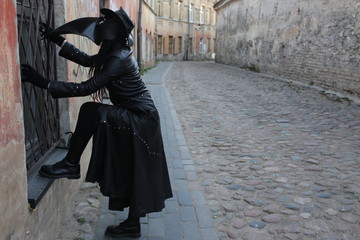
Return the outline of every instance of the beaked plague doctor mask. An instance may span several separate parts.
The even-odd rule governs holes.
[[[121,8],[115,12],[111,10],[106,8],[102,8],[99,12],[105,16],[97,17],[87,17],[76,19],[65,24],[51,31],[48,35],[49,36],[57,34],[73,34],[82,36],[87,38],[94,42],[96,45],[100,45],[104,40],[111,40],[117,37],[124,37],[127,41],[127,45],[131,47],[134,45],[134,41],[133,37],[131,33],[135,26],[131,19],[123,8]]]

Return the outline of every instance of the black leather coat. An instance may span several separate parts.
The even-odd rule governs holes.
[[[108,89],[110,96],[111,102],[116,105],[135,98],[139,96],[147,91],[138,71],[138,66],[130,48],[129,47],[118,45],[105,57],[101,70],[88,80],[81,83],[74,83],[70,84],[66,82],[51,81],[49,88],[51,95],[55,98],[68,97],[85,96],[89,95],[104,87]],[[59,55],[79,64],[86,67],[92,67],[98,55],[89,56],[69,43],[67,41],[59,53]]]
[[[89,95],[104,87],[108,89],[112,105],[104,105],[100,108],[96,117],[97,124],[93,138],[93,146],[91,158],[86,178],[87,181],[99,183],[102,193],[106,196],[110,197],[109,208],[113,210],[121,210],[125,207],[131,206],[134,215],[143,216],[147,213],[161,211],[164,207],[164,200],[173,196],[172,194],[162,139],[158,112],[139,74],[137,63],[130,48],[120,45],[114,46],[111,52],[104,58],[102,67],[89,80],[79,83],[75,83],[52,81],[49,86],[49,91],[54,98],[85,96]],[[59,55],[84,66],[92,66],[98,55],[89,56],[67,42],[62,48]]]

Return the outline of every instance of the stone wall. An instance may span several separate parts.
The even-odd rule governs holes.
[[[360,97],[360,0],[321,0],[317,1],[299,0],[261,0],[255,2],[251,0],[221,0],[214,5],[217,12],[217,43],[216,62],[228,65],[232,65],[282,77],[292,80],[299,81],[356,97]]]

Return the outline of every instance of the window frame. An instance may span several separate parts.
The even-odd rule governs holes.
[[[26,166],[28,175],[41,164],[46,157],[60,142],[60,132],[59,109],[58,101],[50,96],[49,92],[34,86],[27,83],[22,83],[22,87],[25,137],[26,161]],[[54,5],[52,1],[45,2],[21,1],[16,1],[18,29],[18,43],[20,63],[32,65],[42,75],[46,78],[53,80],[57,79],[56,49],[55,45],[46,41],[42,41],[39,32],[39,21],[47,22],[52,27],[54,27]]]
[[[163,54],[163,39],[162,35],[157,35],[157,54]]]
[[[174,54],[174,37],[172,36],[167,37],[169,38],[168,43],[168,54]]]
[[[189,14],[188,12],[189,16],[189,22],[192,23],[194,22],[194,4],[190,3],[189,8]]]
[[[204,17],[205,13],[204,10],[205,10],[204,6],[201,6],[200,9],[199,23],[202,24],[204,24],[205,16]]]

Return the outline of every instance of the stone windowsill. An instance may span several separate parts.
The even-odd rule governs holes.
[[[55,148],[48,156],[44,159],[43,164],[38,166],[37,167],[37,168],[33,170],[31,174],[28,175],[28,198],[29,208],[32,210],[36,209],[37,206],[42,198],[50,187],[54,181],[55,179],[44,178],[44,177],[39,176],[39,171],[42,165],[49,165],[53,164],[63,159],[65,156],[68,150],[67,148]]]

